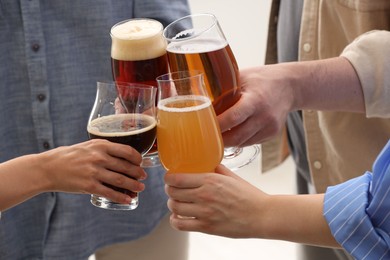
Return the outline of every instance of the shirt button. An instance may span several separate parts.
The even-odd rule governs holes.
[[[305,43],[303,46],[303,50],[306,52],[310,52],[311,50],[311,45],[309,43]]]
[[[313,164],[314,168],[318,170],[322,168],[322,165],[320,161],[314,161]]]
[[[34,52],[38,52],[40,48],[40,45],[36,43],[34,44],[32,44],[31,48]]]
[[[50,144],[46,141],[44,142],[43,143],[43,148],[47,150],[50,148]]]
[[[43,102],[46,98],[47,97],[43,94],[39,94],[38,93],[37,98],[40,102]]]

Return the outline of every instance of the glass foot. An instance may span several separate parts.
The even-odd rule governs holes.
[[[247,165],[253,161],[258,155],[260,152],[260,146],[258,145],[251,145],[253,146],[249,146],[241,148],[234,147],[225,149],[224,157],[221,163],[231,170],[233,171],[243,167]]]
[[[112,201],[100,196],[94,195],[95,194],[91,195],[91,200],[90,200],[93,205],[100,208],[112,210],[133,210],[137,208],[139,204],[139,201],[138,196],[133,198],[130,204],[123,204],[112,202]]]

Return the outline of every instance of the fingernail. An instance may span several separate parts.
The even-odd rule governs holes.
[[[132,199],[130,196],[126,196],[125,200],[125,204],[130,204]]]
[[[147,178],[147,174],[145,173],[138,179],[141,180],[145,180]]]

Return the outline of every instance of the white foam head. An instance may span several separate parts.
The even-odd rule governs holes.
[[[163,25],[158,21],[151,19],[142,18],[140,19],[132,19],[118,23],[112,27],[111,32],[112,43],[111,52],[111,57],[118,60],[129,61],[133,61],[151,59],[159,57],[165,54],[166,50],[166,42],[162,35]]]
[[[195,38],[196,39],[191,39],[186,41],[182,41],[174,42],[169,43],[167,49],[169,52],[183,54],[199,53],[203,53],[210,52],[222,49],[228,45],[227,41],[219,39],[215,39]]]
[[[90,122],[87,127],[87,131],[92,134],[99,135],[97,136],[113,137],[126,136],[130,134],[133,135],[145,132],[155,127],[157,123],[155,118],[151,116],[144,114],[116,114],[114,115],[102,116]],[[126,120],[133,121],[135,117],[148,122],[147,127],[135,130],[130,128],[128,129],[121,127]],[[99,126],[104,126],[105,132],[100,130]],[[122,131],[118,130],[118,129],[122,128]]]
[[[208,107],[211,106],[211,102],[209,98],[205,96],[191,95],[188,95],[184,96],[176,96],[164,99],[159,101],[158,105],[158,109],[163,111],[170,112],[190,112],[200,110]],[[185,100],[190,101],[194,101],[194,100],[203,102],[200,104],[195,106],[183,107],[168,107],[167,104],[168,104],[179,101],[187,101]]]

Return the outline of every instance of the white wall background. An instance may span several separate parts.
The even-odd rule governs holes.
[[[267,31],[269,15],[269,11],[271,2],[270,0],[189,0],[192,12],[193,13],[201,13],[203,12],[212,13],[216,15],[234,53],[240,68],[242,68],[264,64],[265,49],[267,36]]]

